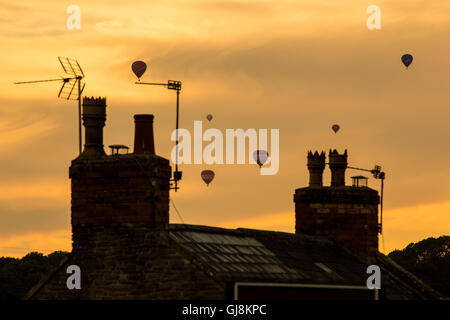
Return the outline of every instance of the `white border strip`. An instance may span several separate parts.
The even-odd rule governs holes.
[[[256,287],[260,286],[271,287],[292,287],[313,288],[317,288],[338,289],[345,289],[370,290],[365,286],[340,285],[333,285],[311,284],[304,284],[294,283],[296,284],[288,283],[272,283],[250,282],[234,282],[234,300],[238,300],[238,285],[245,286],[252,286]],[[378,291],[376,288],[374,297],[377,301],[379,297],[378,295]]]

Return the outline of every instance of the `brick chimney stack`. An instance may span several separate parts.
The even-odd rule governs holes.
[[[83,152],[83,156],[92,156],[105,155],[103,144],[103,127],[105,126],[106,116],[106,98],[83,97],[83,124],[85,128],[85,143]]]
[[[329,155],[329,167],[331,171],[331,186],[334,187],[345,186],[345,173],[347,166],[347,149],[341,156],[336,149],[332,150],[330,148]]]
[[[137,138],[135,153],[106,155],[103,150],[102,131],[106,117],[105,110],[106,102],[104,98],[94,99],[84,98],[83,116],[86,135],[85,149],[81,156],[73,160],[69,172],[72,190],[72,213],[71,217],[73,236],[73,251],[81,253],[83,261],[88,261],[92,255],[96,255],[100,252],[113,255],[121,255],[124,247],[136,248],[136,243],[146,243],[156,234],[166,233],[169,221],[169,194],[171,171],[169,160],[155,155],[152,123],[153,115],[135,115],[136,123],[135,137]]]
[[[347,166],[347,151],[340,155],[336,150],[330,151],[329,161],[332,177],[330,186],[322,186],[322,165],[325,161],[324,153],[308,152],[308,169],[310,173],[310,187],[296,189],[294,196],[296,224],[296,233],[329,237],[334,239],[370,261],[378,250],[378,211],[379,197],[377,191],[366,187],[345,186],[345,170]]]
[[[323,172],[325,168],[325,154],[323,151],[319,154],[317,151],[313,154],[310,150],[308,153],[307,160],[307,165],[310,175],[309,186],[312,187],[322,187],[323,183]]]
[[[135,130],[134,153],[136,154],[149,154],[154,155],[155,151],[153,133],[153,122],[154,116],[152,115],[143,114],[134,116],[135,122]]]

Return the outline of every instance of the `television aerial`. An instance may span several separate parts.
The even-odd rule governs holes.
[[[367,169],[348,166],[349,169],[351,169],[369,172],[372,174],[375,179],[379,179],[381,181],[380,196],[380,221],[378,224],[378,232],[382,234],[383,213],[383,202],[384,184],[385,176],[386,178],[385,172],[381,171],[381,166],[375,164],[374,169]]]
[[[135,84],[144,85],[154,85],[163,86],[170,90],[176,90],[176,124],[175,128],[176,136],[175,147],[176,145],[176,151],[175,170],[173,173],[173,179],[170,180],[174,182],[174,187],[169,187],[175,190],[175,193],[179,189],[178,184],[182,177],[182,172],[178,170],[178,160],[179,128],[179,107],[180,93],[182,86],[182,82],[175,80],[168,80],[167,83],[158,83],[140,82],[140,77],[144,74],[147,69],[146,63],[142,61],[135,61],[132,65],[132,69],[133,73],[137,76],[138,80]]]
[[[82,137],[81,114],[81,95],[84,89],[85,83],[81,84],[81,81],[85,76],[77,60],[65,57],[57,57],[66,75],[70,75],[67,77],[63,77],[56,79],[37,80],[29,81],[16,82],[13,84],[18,84],[37,83],[42,82],[61,81],[62,85],[60,90],[58,94],[58,98],[69,100],[78,100],[79,140],[79,152],[81,155],[82,149]],[[73,91],[77,85],[77,90]]]

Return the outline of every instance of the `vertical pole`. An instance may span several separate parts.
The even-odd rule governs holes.
[[[178,176],[178,146],[179,138],[178,134],[179,122],[179,100],[180,90],[181,89],[177,88],[177,97],[176,116],[176,164],[175,162],[176,167],[175,171],[177,174]],[[175,193],[177,190],[177,181],[178,177],[175,177]]]
[[[83,153],[82,152],[82,134],[81,115],[81,80],[79,77],[78,82],[78,115],[79,137],[79,154]]]
[[[381,181],[381,189],[380,206],[380,228],[379,232],[382,233],[383,214],[383,200],[384,182],[384,178],[382,178]]]

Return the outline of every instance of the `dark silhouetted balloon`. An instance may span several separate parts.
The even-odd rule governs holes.
[[[211,114],[208,114],[206,117],[208,121],[211,121],[213,117]]]
[[[267,161],[268,157],[268,152],[264,150],[255,150],[253,154],[254,159],[256,162],[260,167]]]
[[[139,80],[142,75],[143,75],[147,68],[146,63],[142,61],[135,61],[132,65],[132,70],[134,73],[138,78]]]
[[[215,175],[213,171],[211,170],[204,170],[201,172],[201,176],[203,180],[207,185],[208,186],[213,179],[214,179]]]
[[[333,126],[332,124],[332,130],[336,133],[339,131],[340,127],[338,124],[334,124]]]
[[[401,59],[403,63],[406,67],[407,69],[410,64],[411,64],[413,60],[413,56],[409,54],[404,54],[401,58]]]

